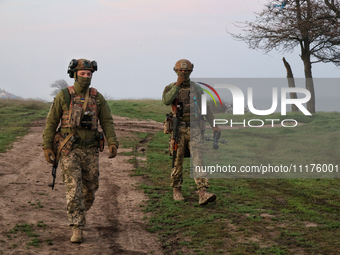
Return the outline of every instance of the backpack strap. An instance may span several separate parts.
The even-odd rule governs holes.
[[[69,110],[71,101],[71,97],[70,94],[74,94],[75,92],[74,86],[69,86],[69,87],[62,89],[67,107],[68,111]],[[90,95],[96,96],[97,94],[97,90],[94,88],[90,88]]]
[[[63,89],[62,90],[64,94],[65,101],[67,106],[68,111],[69,110],[71,101],[70,95],[68,87]]]

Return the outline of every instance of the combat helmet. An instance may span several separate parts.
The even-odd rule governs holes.
[[[98,70],[97,62],[95,61],[90,62],[89,60],[85,59],[72,59],[68,67],[67,73],[69,74],[70,78],[74,78],[74,73],[78,71],[79,70],[90,70],[92,73]]]
[[[187,70],[191,73],[193,70],[194,64],[192,63],[188,60],[184,59],[181,59],[177,61],[173,69],[174,69],[175,72],[177,72],[177,70]]]

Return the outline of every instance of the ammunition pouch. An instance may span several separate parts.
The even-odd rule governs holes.
[[[76,128],[81,126],[82,119],[81,118],[83,109],[77,105],[74,105],[72,108],[70,115],[69,124],[71,127]]]
[[[173,124],[172,115],[171,113],[166,115],[168,117],[164,120],[163,127],[164,127],[164,131],[162,131],[166,134],[171,134],[173,130]]]
[[[89,129],[91,130],[93,123],[92,124],[93,118],[93,117],[95,114],[91,111],[86,111],[83,116],[83,117],[81,121],[81,127],[84,128]]]

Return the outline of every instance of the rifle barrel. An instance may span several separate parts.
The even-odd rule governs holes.
[[[52,169],[52,171],[53,181],[51,186],[53,191],[54,187],[56,176],[56,172],[58,165],[58,163],[54,163],[56,164],[53,164]]]

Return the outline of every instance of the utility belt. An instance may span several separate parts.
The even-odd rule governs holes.
[[[198,122],[179,122],[179,126],[189,127],[193,127],[200,126],[200,121],[196,121]]]
[[[179,126],[188,127],[194,127],[199,126],[201,130],[201,131],[205,131],[205,122],[202,115],[202,117],[200,117],[200,120],[194,121],[185,122],[183,121],[179,121],[178,124]],[[171,134],[173,130],[173,118],[172,113],[168,114],[167,113],[167,118],[165,119],[163,123],[164,129],[164,133],[167,134]]]
[[[92,147],[95,147],[99,149],[99,151],[103,151],[104,147],[104,135],[101,131],[99,133],[90,139],[84,140],[80,138],[80,137],[76,135],[72,135],[72,136],[65,144],[61,150],[61,155],[67,156],[73,149],[79,148],[84,149]],[[62,144],[64,140],[69,134],[70,133],[65,133],[60,135],[59,145],[60,144]]]
[[[99,137],[96,136],[90,139],[84,140],[79,137],[76,137],[73,143],[73,148],[82,147],[100,147],[98,146],[99,140],[98,142],[99,138]],[[92,145],[94,146],[91,146]]]

